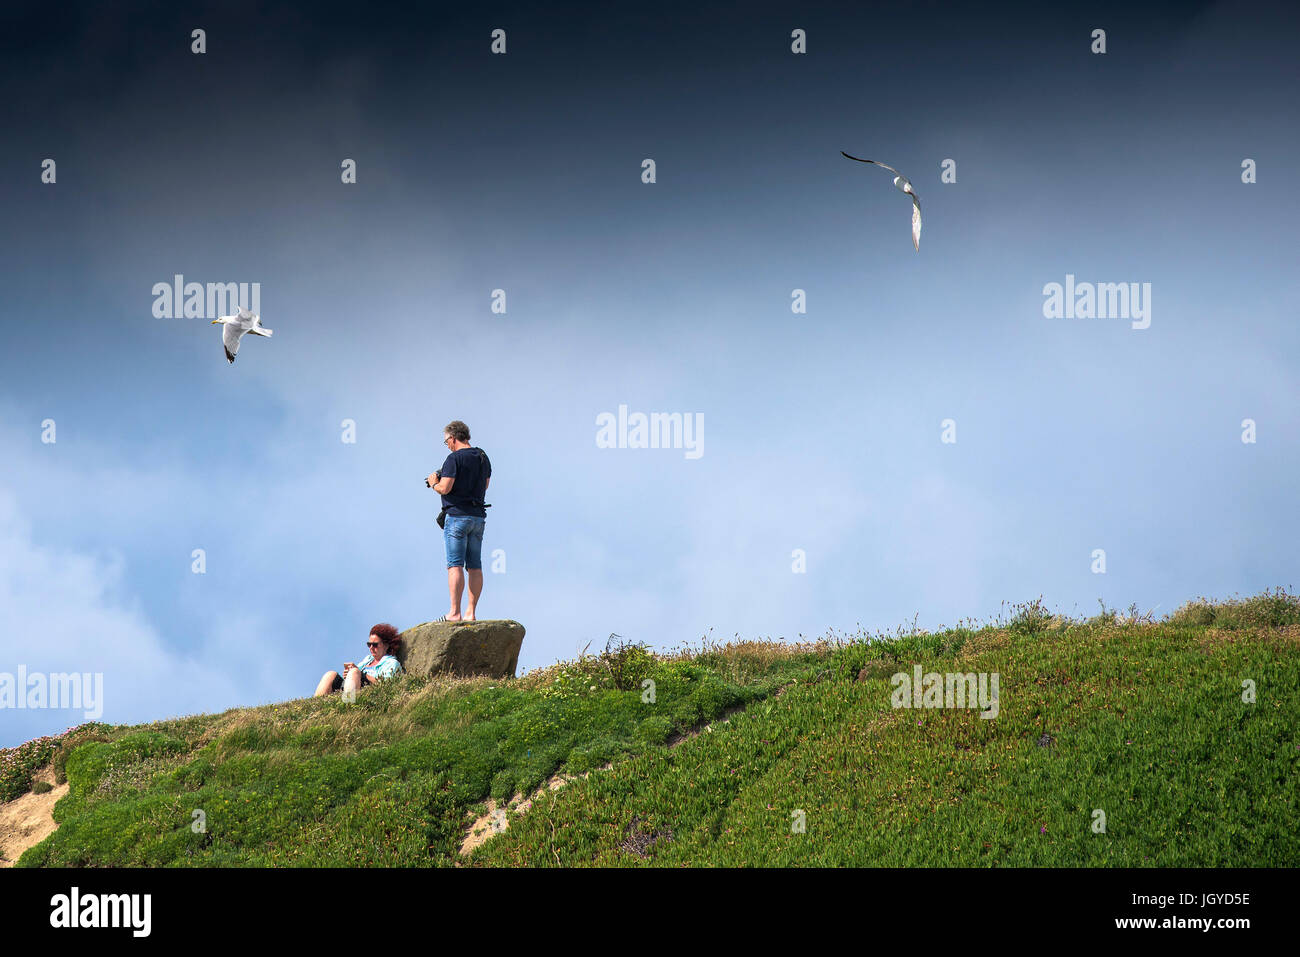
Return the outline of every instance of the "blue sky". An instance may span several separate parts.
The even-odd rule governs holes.
[[[128,15],[74,9],[61,29],[33,20],[4,30],[1,266],[6,344],[0,366],[0,670],[104,672],[105,721],[139,721],[306,695],[323,671],[357,655],[370,624],[413,625],[446,611],[442,544],[423,477],[442,461],[441,426],[463,418],[494,463],[485,549],[505,549],[506,573],[488,575],[480,616],[516,618],[528,628],[520,667],[541,667],[614,633],[661,648],[714,640],[949,625],[1037,597],[1068,615],[1134,603],[1163,615],[1188,599],[1297,585],[1294,475],[1297,463],[1296,92],[1285,7],[1200,4],[1138,13],[1117,4],[952,14],[940,6],[742,5],[695,9],[426,11],[355,25],[353,13],[141,5]],[[268,340],[247,341],[232,367],[207,319],[154,319],[151,288],[178,273],[195,282],[259,282]],[[1151,283],[1151,327],[1136,331],[1125,319],[1044,319],[1043,286],[1078,281]],[[704,451],[597,448],[596,417],[619,409],[702,415]],[[0,711],[0,747],[80,722],[75,711]],[[919,255],[909,242],[909,205],[884,172],[843,160],[839,149],[891,163],[913,181],[926,217]],[[208,29],[208,53],[188,52],[192,27]],[[494,27],[507,28],[507,55],[487,53]],[[808,54],[789,52],[792,28],[808,30]],[[1107,28],[1107,54],[1089,52],[1092,28]],[[358,183],[339,183],[342,159],[357,160]],[[57,160],[57,183],[39,182],[44,158]],[[791,290],[806,290],[807,314],[791,313]],[[1241,183],[1242,159],[1257,162],[1258,183]],[[957,443],[941,443],[942,420],[956,420]],[[356,421],[357,443],[340,442],[342,420]],[[193,549],[206,550],[207,573],[191,573]],[[1241,442],[1244,418],[1256,420],[1258,442]],[[1091,572],[1095,548],[1106,549],[1106,575]],[[644,158],[656,160],[656,183],[640,181]],[[956,161],[956,183],[939,181],[944,159]],[[43,420],[56,421],[57,442],[41,442]],[[508,295],[505,315],[490,310],[496,288]]]

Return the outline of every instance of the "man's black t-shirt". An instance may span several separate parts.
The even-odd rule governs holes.
[[[457,450],[448,455],[440,471],[441,478],[454,478],[455,482],[450,492],[441,496],[443,506],[449,515],[462,515],[486,517],[486,512],[482,505],[475,505],[470,503],[482,503],[485,497],[487,481],[491,474],[491,465],[485,453],[480,449],[472,447]]]

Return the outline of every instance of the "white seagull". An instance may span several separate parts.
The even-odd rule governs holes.
[[[213,320],[211,324],[223,324],[223,344],[228,362],[233,363],[239,348],[241,338],[247,333],[271,338],[273,333],[271,329],[262,328],[260,317],[241,306],[237,315],[226,316]]]
[[[880,166],[895,174],[894,185],[902,192],[909,195],[913,201],[912,224],[912,236],[915,249],[919,252],[919,239],[921,228],[921,215],[919,201],[909,180],[891,167],[877,161],[860,159],[841,151],[845,157],[856,161]]]

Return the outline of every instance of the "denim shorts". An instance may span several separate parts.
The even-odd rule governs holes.
[[[485,521],[482,517],[449,514],[445,516],[444,537],[447,567],[463,566],[467,569],[482,569],[481,552]]]

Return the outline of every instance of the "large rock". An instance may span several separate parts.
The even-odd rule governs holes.
[[[419,674],[449,673],[459,676],[483,676],[502,678],[514,676],[525,629],[520,623],[510,620],[479,620],[466,622],[429,622],[415,626],[403,632],[397,656],[406,671]]]

